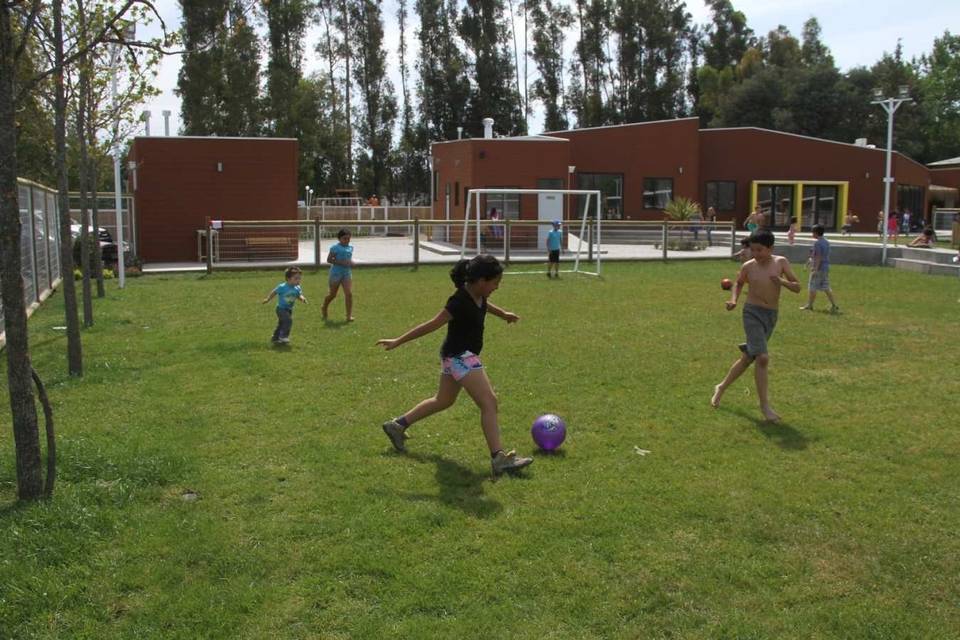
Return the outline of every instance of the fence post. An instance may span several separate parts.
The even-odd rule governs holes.
[[[313,218],[314,234],[314,256],[315,268],[319,270],[321,263],[321,246],[320,235],[321,227],[319,218]]]
[[[668,223],[665,219],[662,223],[662,256],[663,260],[668,260],[668,251],[667,247],[668,237]]]
[[[206,238],[207,244],[206,267],[207,274],[211,274],[213,269],[213,251],[212,228],[211,220],[208,216],[206,219]]]
[[[512,219],[505,219],[504,251],[504,261],[509,264],[510,260],[510,249],[511,229]]]
[[[594,221],[592,218],[588,218],[587,226],[588,234],[588,262],[593,262],[593,251]]]
[[[736,256],[736,247],[737,243],[736,232],[736,225],[735,221],[731,223],[731,257]]]
[[[419,245],[420,229],[420,221],[418,216],[414,218],[413,249],[414,270],[417,270],[419,266],[419,261],[420,249]]]

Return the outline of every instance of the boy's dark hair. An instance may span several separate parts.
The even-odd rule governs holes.
[[[465,259],[461,260],[451,269],[450,274],[451,279],[458,289],[463,287],[466,283],[473,282],[482,279],[487,280],[491,280],[499,276],[503,273],[503,267],[495,257],[491,255],[479,255],[469,260]]]
[[[934,231],[932,227],[928,226],[924,228],[923,233],[924,235],[929,237],[934,235]]]
[[[752,244],[756,243],[768,247],[774,247],[775,239],[773,233],[768,229],[760,229],[753,232],[749,237],[749,243]]]
[[[797,222],[797,218],[795,217],[791,217],[790,219],[790,223],[793,224]]]
[[[748,236],[743,238],[742,238],[740,242],[742,247],[747,248],[749,247],[750,241],[750,237]]]
[[[347,228],[342,228],[338,231],[337,236],[338,240],[343,238],[345,236],[352,235],[349,229]]]
[[[284,275],[285,275],[285,279],[289,280],[293,275],[302,273],[302,271],[299,267],[293,266],[295,267],[290,267],[286,269]]]
[[[817,237],[823,237],[825,230],[822,224],[815,224],[812,228],[812,234]]]

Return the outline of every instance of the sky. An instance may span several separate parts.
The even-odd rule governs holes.
[[[733,0],[734,7],[746,15],[749,27],[759,36],[783,24],[797,37],[802,33],[802,24],[813,15],[821,25],[823,42],[828,46],[839,69],[845,70],[858,66],[870,66],[886,52],[892,52],[900,38],[906,59],[930,52],[934,40],[952,25],[955,33],[960,23],[960,0],[919,0],[906,4],[899,0],[861,0],[857,3],[846,0]],[[151,112],[150,135],[164,135],[162,110],[171,110],[170,134],[177,135],[180,125],[180,102],[174,91],[180,67],[180,56],[167,56],[162,61],[155,84],[162,93],[142,108]],[[396,18],[397,4],[395,0],[383,0],[382,6],[385,22],[385,40],[391,77],[399,98],[400,78],[397,66],[399,30]],[[309,73],[320,69],[322,62],[312,49],[322,34],[318,26],[306,32],[303,71]],[[156,0],[155,4],[169,32],[180,28],[181,14],[178,0]],[[690,0],[686,6],[696,24],[709,22],[709,12],[700,0]],[[407,28],[407,39],[412,61],[416,56],[416,16],[411,8]],[[542,110],[536,109],[529,121],[530,133],[542,132]],[[138,30],[138,36],[151,37],[161,34],[159,21]],[[528,63],[531,85],[535,77],[535,67],[532,60]],[[573,46],[572,35],[567,44]]]

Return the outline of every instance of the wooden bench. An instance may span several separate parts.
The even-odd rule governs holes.
[[[296,240],[290,237],[277,237],[265,236],[263,237],[249,237],[244,239],[244,247],[248,256],[256,257],[259,252],[266,250],[271,253],[276,251],[285,252],[293,250]]]

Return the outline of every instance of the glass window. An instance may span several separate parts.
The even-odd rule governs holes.
[[[827,230],[837,230],[837,214],[838,190],[836,186],[825,186],[805,185],[803,189],[802,206],[802,229],[811,229],[815,224],[820,224]]]
[[[645,178],[643,182],[644,189],[643,196],[643,209],[663,209],[672,200],[673,178]]]
[[[718,211],[731,211],[735,210],[736,202],[736,182],[732,181],[712,181],[706,183],[706,207],[713,207]]]
[[[623,215],[623,174],[617,174],[577,173],[577,189],[594,190],[599,190],[603,201],[604,219],[621,219]],[[576,210],[571,213],[574,218],[582,218],[587,195],[578,195]],[[590,198],[588,216],[597,217],[595,198]]]
[[[482,218],[489,219],[491,211],[496,208],[502,219],[510,219],[517,220],[520,216],[520,194],[516,193],[510,193],[506,194],[486,194],[486,207],[482,212]],[[490,188],[518,188],[520,187],[502,186],[495,186]]]
[[[917,214],[917,219],[924,219],[924,209],[923,205],[924,197],[924,188],[919,186],[897,184],[897,210],[901,212],[909,211],[912,217]]]
[[[459,182],[455,182],[454,193],[454,205],[459,207],[460,199],[460,187]]]
[[[760,207],[761,212],[765,214],[768,226],[774,229],[783,230],[789,229],[790,219],[793,215],[794,197],[794,185],[776,185],[764,184],[758,186],[757,203]]]

